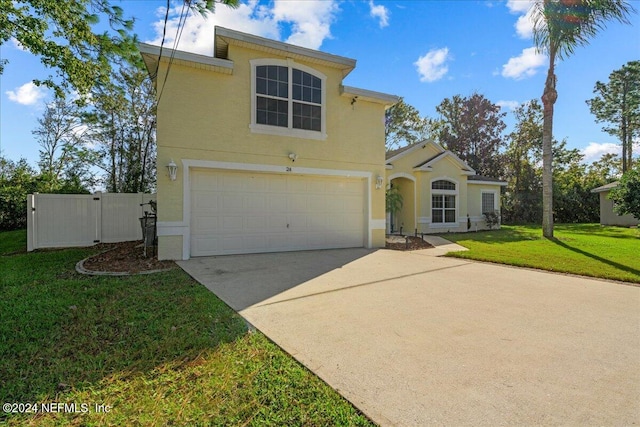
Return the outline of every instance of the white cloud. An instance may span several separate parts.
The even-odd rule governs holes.
[[[512,13],[520,15],[517,20],[514,26],[518,35],[524,39],[530,39],[533,35],[533,16],[534,10],[532,7],[536,0],[508,0],[506,6]]]
[[[290,1],[276,0],[268,6],[259,4],[257,0],[251,0],[234,9],[218,5],[214,14],[209,14],[205,17],[191,13],[186,18],[177,49],[207,55],[213,55],[214,27],[219,26],[272,39],[281,40],[281,27],[288,25],[291,31],[285,42],[317,50],[324,40],[331,37],[330,28],[339,9],[336,1]],[[165,46],[174,47],[182,6],[177,6],[170,10],[166,31]],[[154,24],[156,38],[147,42],[158,45],[161,43],[164,24],[163,17]],[[158,14],[166,10],[160,7]]]
[[[546,55],[537,52],[536,47],[531,47],[523,50],[520,56],[510,58],[507,64],[503,65],[501,76],[508,78],[512,78],[518,80],[532,76],[536,74],[538,68],[542,66],[546,63]]]
[[[10,100],[18,103],[23,105],[30,106],[35,105],[42,99],[46,97],[47,93],[46,89],[37,86],[32,82],[28,82],[14,90],[10,90],[5,92]]]
[[[521,14],[522,13],[526,13],[534,2],[533,0],[508,0],[506,3],[507,8],[513,13]]]
[[[442,78],[449,71],[446,62],[452,59],[447,47],[439,49],[433,49],[423,56],[422,56],[414,63],[420,76],[420,82],[433,82]]]
[[[621,149],[620,145],[613,143],[602,143],[590,142],[588,146],[581,150],[581,152],[584,156],[583,163],[591,163],[598,160],[605,154],[609,153],[613,153],[621,155]]]
[[[389,10],[385,6],[381,5],[375,5],[373,0],[369,1],[370,12],[370,16],[379,20],[379,24],[380,28],[388,27],[389,23]]]
[[[340,11],[337,2],[333,0],[325,1],[321,0],[317,1],[308,0],[299,2],[282,0],[276,0],[271,11],[274,21],[279,24],[283,23],[287,23],[291,25],[291,34],[285,41],[289,43],[313,49],[319,49],[325,39],[331,37],[330,27],[335,19],[335,15]]]
[[[16,38],[12,37],[11,36],[10,40],[14,47],[18,50],[23,51],[27,51],[27,50]]]
[[[496,102],[496,105],[500,106],[502,108],[507,109],[512,111],[516,109],[520,104],[518,101],[510,100],[501,100]]]

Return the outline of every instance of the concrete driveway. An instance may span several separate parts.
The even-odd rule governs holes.
[[[631,425],[640,423],[640,287],[456,259],[433,257],[434,250],[403,252],[384,250],[353,249],[199,258],[179,263],[181,267],[241,314],[247,320],[338,391],[379,425]]]

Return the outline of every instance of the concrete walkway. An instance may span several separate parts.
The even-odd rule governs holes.
[[[329,384],[380,425],[631,425],[640,423],[640,287],[434,256],[434,249],[406,252],[383,250],[350,249],[339,250],[197,258],[179,264],[265,334]]]

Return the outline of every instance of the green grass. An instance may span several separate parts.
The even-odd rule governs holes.
[[[10,231],[0,232],[0,256],[7,254],[15,253],[20,252],[25,252],[27,247],[27,235],[26,230],[16,230],[14,231]]]
[[[465,247],[470,251],[447,254],[450,256],[540,269],[622,281],[640,283],[640,266],[638,255],[640,248],[640,233],[638,229],[615,227],[603,227],[598,224],[568,224],[555,226],[554,239],[543,239],[540,226],[503,226],[500,230],[486,231],[475,233],[447,234],[442,236]]]
[[[243,320],[225,304],[179,269],[147,276],[119,277],[82,276],[74,271],[75,263],[93,252],[86,248],[0,255],[0,402],[33,403],[57,402],[89,405],[89,413],[61,413],[17,415],[0,412],[0,423],[11,426],[124,425],[372,425],[351,404],[258,332],[249,333]],[[5,242],[20,241],[19,233],[0,233],[2,252],[16,252],[16,246]],[[96,413],[95,404],[111,406],[109,413]]]

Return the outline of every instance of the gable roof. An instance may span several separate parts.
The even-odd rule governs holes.
[[[390,151],[386,153],[386,159],[388,164],[415,151],[419,149],[424,148],[428,145],[433,146],[437,151],[442,152],[446,151],[443,147],[434,141],[430,140],[423,140],[423,141],[394,150]]]
[[[597,193],[609,191],[618,186],[619,182],[620,181],[617,181],[610,183],[596,188],[591,190],[591,193]]]
[[[349,74],[356,66],[356,60],[294,45],[272,40],[222,27],[215,26],[215,36],[214,57],[222,59],[228,59],[228,46],[234,45],[288,57],[289,58],[302,60],[309,63],[318,64],[342,70],[343,77]]]
[[[452,152],[443,148],[441,145],[431,140],[425,140],[419,143],[399,148],[399,149],[388,152],[386,155],[388,165],[397,160],[429,145],[436,149],[437,154],[421,162],[413,167],[415,169],[430,170],[432,165],[443,159],[449,158],[460,167],[464,174],[469,175],[475,175],[475,171],[465,162]]]

